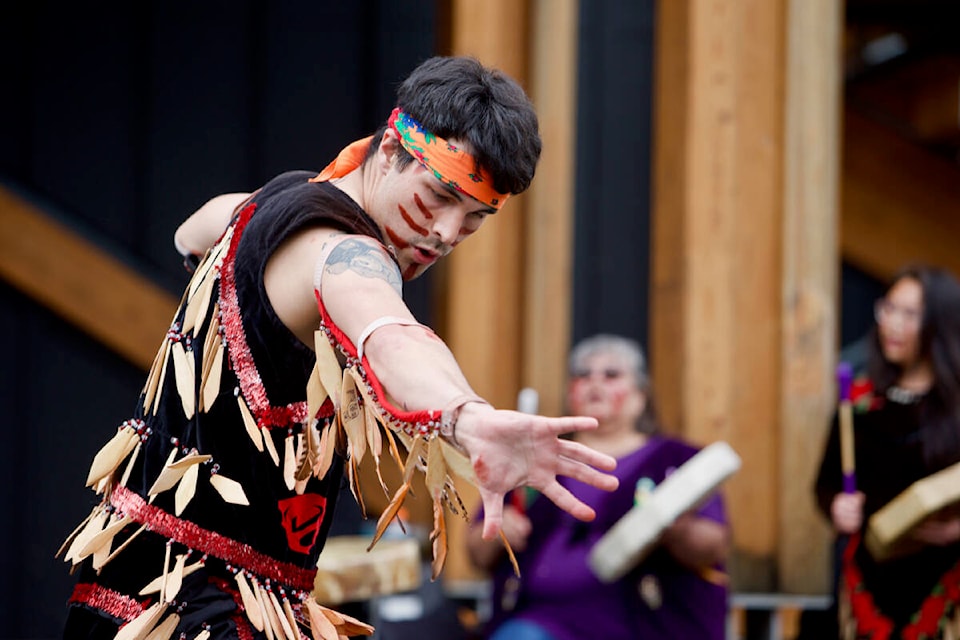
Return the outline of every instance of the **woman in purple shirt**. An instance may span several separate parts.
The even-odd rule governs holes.
[[[503,531],[517,555],[521,575],[518,579],[500,541],[481,540],[479,526],[472,527],[468,542],[471,558],[477,566],[489,571],[493,579],[493,613],[486,630],[489,640],[564,640],[578,638],[630,639],[643,638],[723,640],[727,610],[726,576],[722,564],[730,548],[730,536],[720,495],[713,496],[698,511],[686,514],[664,531],[658,548],[619,581],[607,585],[596,578],[586,562],[591,548],[641,497],[697,452],[695,447],[659,434],[643,352],[636,342],[619,336],[597,335],[578,343],[569,357],[568,409],[575,414],[596,417],[600,426],[596,431],[574,435],[581,442],[616,458],[619,490],[607,494],[571,479],[563,485],[598,512],[594,522],[578,522],[543,499],[519,490],[509,497],[503,515]]]

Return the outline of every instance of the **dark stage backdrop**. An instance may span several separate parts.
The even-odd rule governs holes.
[[[584,1],[580,6],[577,123],[577,151],[575,207],[573,340],[600,332],[611,332],[635,338],[647,349],[650,239],[651,112],[653,77],[654,0],[629,0],[608,2]]]
[[[611,332],[633,337],[648,350],[649,314],[650,245],[652,129],[653,116],[655,0],[581,1],[580,8],[578,78],[574,266],[573,341],[598,332]],[[872,327],[873,301],[883,293],[883,283],[853,266],[841,263],[840,347],[848,347]]]
[[[0,6],[0,67],[3,86],[0,104],[0,179],[105,250],[178,296],[186,277],[172,246],[172,233],[181,220],[210,197],[223,192],[253,189],[287,168],[320,169],[348,142],[373,132],[391,109],[395,84],[436,49],[437,11],[433,0],[354,0],[343,2],[249,0],[79,3],[14,0]],[[145,374],[8,286],[0,283],[0,397],[3,445],[0,449],[1,496],[0,638],[58,638],[73,580],[53,556],[61,541],[93,505],[93,492],[81,488],[94,452],[131,413]],[[428,322],[427,281],[417,281],[406,289],[415,313]]]
[[[394,85],[422,60],[440,49],[444,0],[353,0],[346,2],[307,0],[213,0],[205,2],[85,3],[16,0],[0,4],[0,179],[81,234],[176,295],[187,279],[172,248],[172,233],[181,220],[209,197],[223,192],[253,189],[274,175],[290,168],[319,169],[345,144],[374,130],[392,106]],[[89,511],[94,494],[82,488],[91,456],[132,410],[145,374],[18,292],[0,282],[0,398],[3,444],[0,448],[0,511],[7,526],[0,527],[0,638],[57,638],[73,580],[53,554],[75,523]],[[573,339],[605,330],[631,336],[646,344],[648,327],[650,181],[654,0],[582,0],[580,12],[574,263]],[[429,276],[407,286],[405,294],[417,316],[430,323]],[[844,271],[844,295],[877,285],[854,270]],[[844,314],[844,338],[857,334],[866,320]]]

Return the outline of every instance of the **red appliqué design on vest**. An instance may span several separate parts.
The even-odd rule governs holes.
[[[305,494],[288,498],[278,501],[278,507],[281,513],[283,526],[286,532],[289,547],[294,551],[305,554],[309,553],[316,541],[325,512],[326,498],[319,495]]]

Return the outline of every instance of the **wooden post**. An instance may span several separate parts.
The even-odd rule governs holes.
[[[490,217],[479,232],[456,249],[444,265],[443,282],[445,301],[441,331],[477,392],[499,407],[514,407],[519,386],[521,328],[522,238],[525,214],[525,202],[523,196],[512,198],[499,213]],[[483,3],[455,1],[452,8],[452,47],[454,54],[474,56],[486,65],[497,67],[525,85],[527,64],[526,41],[527,23],[526,4],[507,0],[495,0]]]
[[[572,232],[574,213],[574,168],[578,2],[574,0],[535,0],[530,34],[533,48],[531,70],[531,94],[537,109],[545,149],[534,182],[526,199],[527,216],[524,237],[524,292],[521,384],[538,390],[540,402],[539,412],[549,415],[559,415],[564,409],[566,358],[570,346],[572,302]]]
[[[812,490],[831,413],[836,407],[835,367],[837,348],[837,322],[839,263],[838,253],[841,57],[842,8],[833,0],[792,0],[788,3],[783,208],[782,344],[780,480],[780,544],[778,552],[779,590],[796,593],[829,593],[832,558],[829,531],[815,507]]]
[[[730,566],[737,589],[774,589],[777,540],[778,434],[780,415],[780,380],[782,188],[783,49],[782,40],[785,0],[674,0],[658,4],[656,71],[652,285],[651,290],[651,361],[665,422],[697,445],[726,439],[743,458],[743,468],[725,487],[729,515],[734,527],[735,554]]]
[[[825,529],[813,507],[812,484],[834,393],[832,366],[835,360],[838,255],[837,226],[840,8],[827,0],[687,0],[659,5],[652,308],[652,362],[665,419],[696,443],[725,439],[743,456],[744,468],[725,488],[736,551],[731,565],[735,589],[824,592],[829,568]]]
[[[513,198],[472,237],[450,255],[440,275],[441,325],[438,330],[451,349],[476,391],[500,408],[514,408],[520,386],[522,319],[522,256],[525,203],[523,195]],[[492,0],[482,3],[454,0],[451,10],[451,46],[453,54],[474,56],[486,65],[499,68],[525,86],[527,69],[527,3],[513,0]],[[443,578],[448,585],[480,577],[467,558],[464,545],[466,525],[461,518],[448,518],[450,549]],[[478,492],[460,482],[459,489],[471,513],[479,502]]]

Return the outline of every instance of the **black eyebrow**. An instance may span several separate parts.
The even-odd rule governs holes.
[[[461,192],[460,192],[452,186],[445,182],[441,181],[439,182],[445,190],[451,195],[456,198],[458,202],[463,200]]]
[[[445,182],[438,180],[442,187],[450,194],[456,198],[458,202],[463,202],[463,193],[458,190],[449,184]],[[498,210],[492,207],[485,207],[477,211],[471,212],[472,213],[482,213],[486,215],[491,215],[497,213]]]

